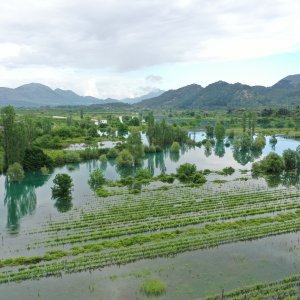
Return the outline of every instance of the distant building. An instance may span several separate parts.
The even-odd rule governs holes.
[[[61,116],[54,116],[51,118],[58,119],[67,119],[67,117]]]
[[[108,124],[108,122],[105,118],[104,120],[100,120],[100,124]]]

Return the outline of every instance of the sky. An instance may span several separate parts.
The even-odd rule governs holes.
[[[74,0],[70,1],[54,0],[10,0],[0,2],[0,86],[14,88],[26,83],[37,82],[54,88],[71,89],[81,95],[90,95],[104,99],[109,97],[117,99],[140,96],[157,89],[168,90],[195,83],[205,86],[216,81],[221,80],[232,83],[239,82],[251,85],[261,85],[270,86],[286,76],[300,73],[300,0],[111,0]]]

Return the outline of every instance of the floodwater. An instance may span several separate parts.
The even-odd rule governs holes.
[[[183,253],[171,258],[163,258],[141,261],[124,266],[104,268],[103,270],[66,275],[61,278],[50,278],[19,283],[0,285],[0,299],[26,300],[33,299],[125,299],[146,299],[139,291],[140,284],[147,278],[161,278],[167,285],[167,293],[158,299],[194,299],[211,294],[221,293],[222,289],[226,291],[245,285],[254,284],[260,281],[274,280],[279,279],[290,274],[300,272],[300,233],[293,233],[256,240],[225,245],[216,248]],[[29,173],[21,183],[9,183],[4,176],[0,176],[0,258],[20,256],[14,249],[25,249],[30,237],[27,232],[37,228],[47,218],[58,219],[64,211],[70,210],[74,207],[79,207],[88,199],[94,196],[87,183],[90,172],[99,167],[102,169],[107,179],[113,180],[131,174],[135,170],[121,169],[117,167],[115,161],[111,160],[104,164],[97,160],[94,160],[78,164],[56,168],[50,175],[44,176],[39,173]],[[271,151],[281,154],[284,150],[289,148],[295,150],[299,145],[299,141],[277,137],[278,142],[275,147],[269,144],[269,137],[267,137],[267,144],[261,153],[235,153],[232,147],[227,147],[222,143],[217,144],[209,151],[203,147],[182,147],[179,153],[172,153],[166,149],[163,153],[147,154],[143,161],[143,167],[148,167],[156,176],[162,172],[173,173],[179,165],[187,162],[196,164],[199,169],[220,170],[225,167],[231,166],[236,169],[250,169],[252,162],[260,159]],[[72,176],[74,184],[73,199],[70,207],[61,207],[59,203],[51,199],[51,189],[53,179],[57,173],[67,173]],[[190,137],[200,142],[205,137],[203,132],[190,132]]]

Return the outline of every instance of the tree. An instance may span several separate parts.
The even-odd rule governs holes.
[[[214,134],[214,129],[212,125],[210,124],[208,124],[205,128],[207,138],[213,138]]]
[[[14,163],[15,162],[13,157],[14,145],[14,129],[15,115],[15,111],[13,107],[12,106],[8,106],[1,109],[1,118],[3,129],[3,137],[4,159],[4,169],[8,168],[9,165]]]
[[[127,140],[128,149],[132,156],[134,160],[134,164],[138,164],[144,155],[144,149],[143,144],[141,139],[141,135],[139,131],[137,130],[132,130]]]
[[[214,132],[215,136],[218,141],[223,141],[225,137],[225,128],[223,122],[217,122],[215,126]]]
[[[273,152],[270,152],[261,162],[261,167],[262,171],[266,174],[280,174],[285,168],[284,161],[281,156]]]
[[[30,171],[42,169],[40,168],[44,167],[50,168],[53,166],[53,162],[51,158],[43,152],[43,150],[37,147],[33,147],[25,150],[25,152],[23,162],[23,166],[26,171]]]
[[[132,167],[134,164],[134,159],[131,153],[126,149],[123,149],[119,154],[117,158],[117,165],[120,167]]]
[[[88,182],[89,185],[92,190],[95,191],[102,186],[105,182],[106,181],[103,173],[101,169],[97,168],[99,169],[95,169],[92,173],[91,171]]]
[[[260,134],[260,135],[257,136],[254,140],[252,146],[255,150],[261,150],[265,147],[266,143],[266,140],[264,136]]]
[[[51,187],[52,191],[52,198],[66,199],[66,200],[71,198],[71,192],[73,185],[73,181],[71,177],[67,174],[62,173],[56,175],[53,181],[54,185],[55,186]]]
[[[24,177],[24,171],[21,165],[17,162],[9,166],[7,173],[8,177],[11,181],[21,181]]]
[[[296,151],[290,150],[292,149],[288,149],[283,152],[283,158],[285,166],[285,169],[288,171],[295,170],[300,168],[300,153],[299,153]]]

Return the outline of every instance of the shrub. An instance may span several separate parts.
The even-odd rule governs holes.
[[[63,199],[61,198],[69,199],[71,196],[71,190],[73,186],[72,178],[67,174],[62,174],[64,173],[60,174],[57,174],[54,179],[53,181],[54,185],[55,186],[51,187],[52,191],[52,198],[58,198]]]
[[[92,173],[91,171],[89,178],[88,183],[91,189],[95,191],[102,186],[105,182],[106,181],[104,176],[102,170],[98,168],[99,169],[95,169]]]
[[[134,163],[134,159],[132,155],[128,150],[125,149],[121,151],[117,158],[117,163],[119,167],[132,167]]]
[[[265,147],[266,143],[266,140],[264,136],[263,135],[259,135],[254,139],[252,147],[257,150],[261,150]]]
[[[99,189],[97,189],[96,194],[97,192],[97,196],[102,197],[107,197],[112,195],[108,190],[101,188]]]
[[[102,163],[106,163],[108,160],[106,154],[101,154],[103,155],[100,155],[99,159]]]
[[[225,167],[224,169],[223,167],[222,173],[225,175],[232,175],[235,171],[235,169],[231,167]]]
[[[42,175],[48,175],[49,174],[49,170],[46,166],[42,166],[44,167],[41,167],[40,172],[41,170]]]
[[[134,181],[134,178],[131,176],[127,176],[127,177],[120,179],[120,181],[123,185],[127,186],[128,185],[132,185]]]
[[[75,151],[68,151],[67,153],[66,151],[65,158],[65,162],[68,163],[79,163],[81,159],[79,153]]]
[[[109,158],[113,159],[117,158],[118,154],[118,153],[117,149],[113,148],[109,149],[109,150],[107,154],[107,158]]]
[[[180,146],[178,142],[173,142],[170,149],[171,152],[176,152],[177,154],[180,150]]]
[[[194,174],[192,179],[193,183],[198,184],[203,184],[207,181],[205,177],[201,172],[196,172],[198,173]]]
[[[288,149],[283,152],[283,158],[285,166],[285,169],[289,171],[292,170],[294,170],[300,168],[300,153],[296,151],[290,150],[292,149]]]
[[[166,291],[166,286],[164,282],[163,282],[159,279],[149,279],[145,281],[142,284],[140,288],[141,292],[148,296],[159,296],[165,293]]]
[[[24,177],[24,172],[23,168],[19,163],[15,162],[15,163],[9,166],[7,172],[8,178],[12,181],[16,181],[14,182],[21,181]]]
[[[182,181],[187,181],[192,180],[193,175],[195,174],[197,170],[196,165],[188,163],[186,163],[179,166],[176,171],[177,171],[177,177]]]
[[[143,168],[145,169],[138,169],[136,173],[136,178],[139,179],[148,179],[152,178],[152,175],[149,169],[147,168]]]
[[[173,175],[161,174],[156,178],[162,182],[173,183],[175,179],[175,176]]]

